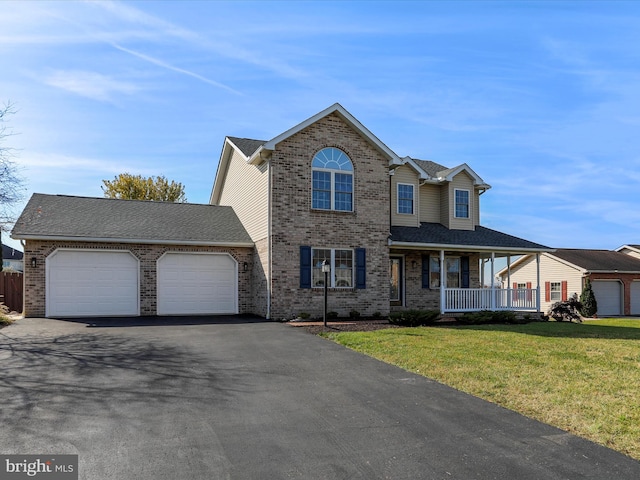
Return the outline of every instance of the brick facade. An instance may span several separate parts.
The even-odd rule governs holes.
[[[46,260],[56,249],[63,248],[73,249],[114,250],[129,251],[140,261],[139,285],[140,291],[140,316],[152,316],[157,314],[156,277],[156,262],[165,252],[205,252],[228,253],[238,262],[238,305],[239,313],[252,313],[254,309],[251,268],[245,273],[242,267],[245,261],[249,265],[253,265],[253,248],[238,248],[172,245],[159,245],[116,243],[79,242],[63,242],[27,240],[25,245],[24,258],[29,259],[25,264],[25,274],[24,314],[28,317],[45,317],[46,299]],[[31,258],[35,258],[37,264],[35,268],[31,266]]]
[[[336,288],[329,291],[329,310],[338,312],[340,316],[347,316],[351,310],[357,310],[363,315],[371,315],[376,312],[389,314],[389,285],[388,274],[389,262],[388,237],[390,229],[390,212],[388,160],[376,149],[333,112],[278,144],[269,162],[272,173],[271,195],[272,209],[272,282],[271,319],[288,319],[305,312],[313,316],[322,316],[324,293],[322,288],[300,288],[300,246],[310,246],[314,248],[366,249],[366,289]],[[322,211],[311,209],[311,163],[315,154],[324,147],[336,147],[346,153],[353,163],[353,212]]]
[[[422,266],[423,256],[432,256],[439,257],[440,251],[420,251],[392,250],[390,256],[402,256],[404,265],[404,305],[396,305],[391,307],[392,311],[408,309],[435,310],[440,310],[440,289],[422,288]],[[469,256],[469,266],[470,288],[481,288],[480,275],[480,258],[478,254],[464,253],[456,253],[455,256]],[[449,256],[448,252],[444,255]]]

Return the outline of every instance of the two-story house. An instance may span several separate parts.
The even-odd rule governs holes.
[[[229,137],[225,138],[209,205],[181,204],[33,194],[13,229],[12,237],[23,241],[25,256],[25,315],[55,317],[214,314],[252,313],[274,319],[291,319],[304,312],[317,317],[323,312],[325,278],[321,264],[331,267],[327,280],[330,310],[344,316],[355,310],[363,315],[386,314],[395,309],[439,309],[443,314],[486,309],[539,310],[540,298],[539,281],[515,293],[493,284],[495,258],[551,251],[547,247],[480,226],[480,198],[490,187],[466,163],[450,169],[432,162],[398,156],[339,104],[335,104],[268,141]]]
[[[322,265],[326,261],[331,267],[329,281],[331,308],[344,316],[354,309],[365,315],[406,308],[439,309],[442,313],[492,309],[518,309],[536,311],[540,302],[540,284],[532,285],[520,292],[521,302],[512,302],[513,292],[503,291],[493,284],[495,258],[529,253],[536,255],[552,249],[535,243],[480,226],[480,197],[491,187],[465,163],[451,169],[432,162],[398,156],[339,104],[335,104],[268,141],[231,137],[225,139],[211,197],[211,204],[232,206],[256,245],[252,275],[255,294],[254,312],[272,318],[291,318],[302,312],[318,315],[322,311],[324,284]],[[488,284],[484,280],[485,263],[491,271]]]

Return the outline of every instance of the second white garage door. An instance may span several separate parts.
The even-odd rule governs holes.
[[[630,310],[631,315],[640,315],[640,281],[636,281],[631,282],[630,293],[631,298],[630,301],[631,305],[630,306],[631,312]]]
[[[157,305],[159,315],[212,314],[238,314],[237,263],[229,254],[187,253],[166,253],[157,262]]]
[[[592,283],[592,288],[597,301],[598,311],[597,313],[599,317],[610,315],[622,315],[622,296],[621,283],[617,281],[600,281],[594,280]]]

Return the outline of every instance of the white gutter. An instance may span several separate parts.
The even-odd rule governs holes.
[[[486,246],[445,244],[434,244],[410,242],[400,242],[389,240],[389,246],[411,249],[420,249],[439,250],[443,249],[451,251],[484,251],[491,252],[512,253],[516,254],[521,253],[553,252],[555,249],[522,248]]]
[[[22,240],[68,241],[79,242],[119,243],[134,244],[172,245],[190,245],[209,246],[232,247],[254,247],[254,242],[218,242],[191,240],[162,240],[109,238],[99,237],[47,236],[33,235],[19,235],[11,238]]]

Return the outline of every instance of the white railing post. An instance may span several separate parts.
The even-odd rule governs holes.
[[[495,294],[496,296],[495,287],[495,252],[492,252],[491,255],[491,306],[491,310],[494,311],[495,309]]]
[[[446,276],[444,260],[444,250],[441,250],[440,253],[439,264],[440,262],[440,294],[441,314],[445,314],[446,304],[446,291],[445,293],[446,285]]]

